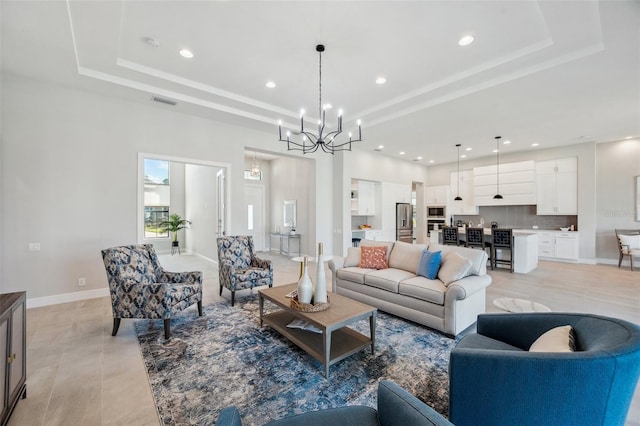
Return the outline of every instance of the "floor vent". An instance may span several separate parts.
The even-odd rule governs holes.
[[[173,100],[170,99],[157,96],[153,96],[152,99],[153,101],[169,105],[174,106],[178,103],[177,102]]]

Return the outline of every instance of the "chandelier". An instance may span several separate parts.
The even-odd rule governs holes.
[[[260,176],[261,172],[261,164],[257,159],[257,154],[254,150],[254,158],[251,164],[250,174],[253,178],[254,177]]]
[[[357,121],[358,127],[358,139],[353,139],[352,133],[349,131],[349,140],[344,142],[336,141],[337,136],[342,133],[342,110],[338,111],[338,117],[337,129],[329,132],[325,127],[325,118],[327,106],[322,105],[322,53],[325,49],[325,45],[317,44],[316,49],[319,55],[319,94],[318,111],[319,115],[318,124],[318,132],[316,134],[304,128],[304,110],[301,111],[300,122],[300,131],[293,134],[302,135],[302,139],[297,141],[292,139],[290,130],[286,132],[286,140],[282,136],[282,122],[279,120],[279,141],[286,142],[288,151],[294,150],[303,151],[304,154],[308,153],[312,153],[320,149],[326,153],[334,154],[337,151],[351,151],[351,143],[362,141],[360,120]]]

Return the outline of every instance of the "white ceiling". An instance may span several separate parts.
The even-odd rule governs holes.
[[[300,107],[306,109],[310,127],[318,114],[318,57],[314,45],[324,43],[327,49],[323,56],[323,99],[336,107],[327,114],[334,126],[336,110],[344,109],[344,130],[355,128],[355,119],[363,119],[363,141],[356,149],[371,150],[381,144],[385,146],[381,154],[410,159],[422,156],[421,163],[455,161],[457,142],[470,149],[469,158],[491,155],[496,134],[513,142],[503,152],[529,150],[535,141],[541,148],[592,141],[600,142],[640,136],[640,1],[380,1],[324,2],[234,1],[60,1],[32,2],[3,0],[1,5],[2,31],[2,70],[147,101],[155,94],[178,101],[177,110],[271,131],[277,144],[277,121],[282,120],[293,129],[298,124]],[[458,47],[458,38],[467,33],[476,36],[473,45]],[[186,47],[195,53],[193,60],[180,57],[177,51]],[[388,79],[385,85],[374,84],[379,75]],[[148,45],[146,38],[158,40],[158,48]],[[274,90],[264,87],[268,79],[276,83]]]

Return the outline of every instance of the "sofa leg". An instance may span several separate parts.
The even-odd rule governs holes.
[[[120,318],[114,318],[113,324],[112,335],[112,336],[116,336],[116,335],[118,331],[121,320]]]
[[[164,319],[164,336],[167,341],[170,337],[170,319]]]
[[[200,316],[204,315],[202,313],[202,301],[198,301],[197,304],[198,311],[198,315]]]

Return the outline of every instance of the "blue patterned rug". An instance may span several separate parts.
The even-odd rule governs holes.
[[[245,425],[257,425],[288,415],[325,408],[358,404],[376,407],[377,382],[382,379],[391,379],[446,416],[448,408],[448,358],[455,341],[433,330],[378,311],[376,334],[376,350],[375,355],[367,348],[331,366],[329,380],[324,378],[322,364],[269,328],[260,328],[257,296],[238,299],[235,308],[224,302],[204,307],[204,316],[199,318],[192,308],[172,320],[172,338],[168,341],[163,340],[162,321],[137,321],[135,326],[159,415],[164,425],[212,425],[223,407],[234,405],[238,407]],[[362,321],[353,327],[368,335],[368,321]],[[276,308],[265,300],[265,309]]]

